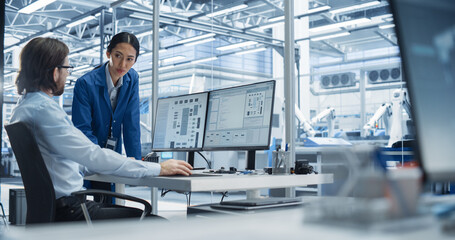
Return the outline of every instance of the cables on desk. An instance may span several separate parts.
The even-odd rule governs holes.
[[[191,204],[191,193],[193,192],[185,192],[175,191],[173,192],[184,194],[186,198],[187,204],[187,206],[190,206]],[[168,193],[173,191],[174,190],[161,189],[161,197],[163,197]],[[220,202],[224,202],[223,201],[225,197],[229,197],[228,191],[227,191],[220,193],[222,194],[222,198],[221,198]]]
[[[174,192],[184,194],[186,198],[187,204],[187,206],[190,206],[191,196],[191,192],[183,192],[171,190],[162,189],[161,192],[161,197],[163,197],[168,193],[174,191]]]
[[[222,194],[222,198],[221,198],[220,202],[223,202],[224,198],[227,197],[228,197],[228,191],[224,191],[226,192],[220,193]]]
[[[162,189],[161,192],[161,197],[163,197],[169,192],[173,190],[170,190]]]

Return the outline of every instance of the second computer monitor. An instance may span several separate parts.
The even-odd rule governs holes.
[[[155,151],[180,151],[201,150],[203,141],[207,104],[208,92],[165,98],[158,99],[157,109],[152,148]]]
[[[455,96],[455,2],[451,0],[395,0],[390,2],[394,15],[398,41],[412,106],[412,112],[416,130],[418,147],[417,152],[426,177],[432,181],[455,181],[455,150],[454,146],[455,136],[455,110],[454,106]]]
[[[267,81],[243,86],[211,91],[209,95],[205,136],[203,150],[260,150],[269,148],[274,97],[275,81]]]

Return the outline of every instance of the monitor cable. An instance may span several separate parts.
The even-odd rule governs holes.
[[[191,192],[187,192],[189,193],[185,194],[187,201],[187,206],[190,206],[191,200]]]
[[[187,204],[187,206],[190,206],[191,196],[191,192],[184,192],[172,190],[162,189],[161,192],[161,197],[164,197],[167,193],[172,192],[181,193],[179,194],[184,194],[186,198]]]
[[[220,202],[223,202],[224,198],[227,197],[228,197],[228,191],[223,192],[220,194],[222,194],[222,198],[221,198]]]
[[[208,169],[212,169],[211,166],[211,164],[203,154],[198,151],[197,152],[206,162],[208,166]]]
[[[170,190],[162,189],[161,192],[161,197],[163,197],[169,192],[173,190]]]

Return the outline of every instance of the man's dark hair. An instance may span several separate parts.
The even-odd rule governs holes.
[[[135,35],[132,34],[127,32],[123,32],[116,34],[111,40],[107,48],[107,52],[111,53],[114,48],[115,48],[117,44],[122,43],[128,43],[133,46],[133,47],[136,51],[136,57],[135,61],[137,61],[138,55],[139,57],[140,46],[139,42]]]
[[[40,37],[30,40],[22,50],[20,56],[20,63],[18,75],[16,79],[16,83],[18,94],[24,94],[24,92],[34,92],[39,91],[42,89],[49,89],[53,92],[57,92],[58,88],[54,80],[53,75],[54,69],[58,66],[64,63],[66,57],[68,56],[69,50],[65,43],[53,38],[43,38]]]

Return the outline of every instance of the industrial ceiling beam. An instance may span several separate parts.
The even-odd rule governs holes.
[[[67,23],[63,23],[53,28],[46,30],[41,31],[37,33],[31,35],[27,37],[20,40],[19,42],[6,47],[5,46],[5,51],[15,46],[18,46],[29,41],[30,40],[36,37],[38,37],[46,33],[55,31],[61,28],[62,28],[66,27]],[[73,22],[93,14],[97,13],[106,8],[107,7],[103,6],[90,11],[80,15],[74,18],[72,18],[70,22]]]
[[[389,34],[384,33],[377,31],[374,32],[385,40],[390,43],[394,46],[397,46],[397,39],[393,36]]]

